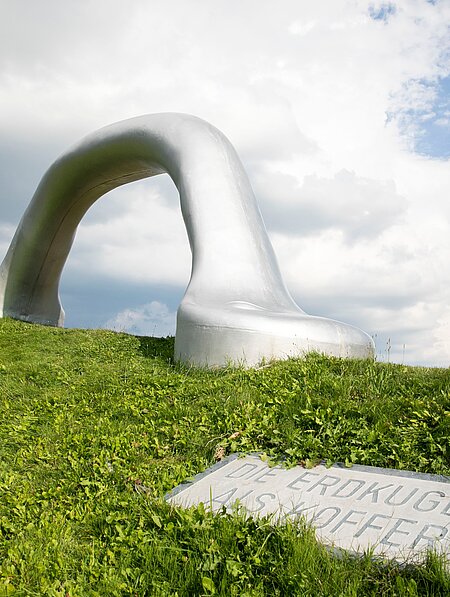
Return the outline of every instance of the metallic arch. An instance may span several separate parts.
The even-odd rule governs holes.
[[[59,280],[79,223],[90,206],[103,194],[125,183],[167,172],[179,190],[182,212],[192,252],[192,270],[189,285],[178,309],[175,354],[177,360],[198,365],[223,365],[229,362],[253,365],[262,359],[285,358],[313,350],[344,357],[369,357],[373,355],[373,343],[369,336],[357,328],[331,320],[307,315],[296,305],[285,286],[255,198],[245,171],[232,145],[220,131],[203,120],[184,114],[165,113],[134,118],[107,126],[86,137],[55,161],[43,177],[19,225],[0,269],[0,315],[50,325],[63,325],[64,315],[58,295]]]

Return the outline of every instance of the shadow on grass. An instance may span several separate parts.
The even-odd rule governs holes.
[[[174,337],[168,337],[164,338],[154,337],[138,336],[139,344],[139,352],[145,357],[162,359],[166,363],[174,364]]]

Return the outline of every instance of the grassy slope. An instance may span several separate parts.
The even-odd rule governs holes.
[[[298,524],[277,528],[234,515],[214,517],[199,509],[173,510],[161,500],[167,490],[213,463],[216,451],[261,451],[291,462],[342,461],[450,475],[450,371],[312,357],[282,362],[257,370],[202,371],[172,364],[173,339],[140,338],[106,331],[60,330],[0,319],[0,595],[149,595],[380,595],[450,595],[450,580],[434,557],[423,567],[407,568],[376,564],[366,557],[360,560],[336,559],[315,542],[309,530]]]

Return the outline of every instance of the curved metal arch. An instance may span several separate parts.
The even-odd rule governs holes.
[[[339,356],[366,358],[373,355],[373,343],[369,336],[357,328],[331,320],[306,315],[294,302],[285,286],[255,198],[245,171],[232,145],[220,131],[205,121],[186,114],[164,113],[133,118],[107,126],[86,137],[55,161],[43,177],[19,225],[0,269],[0,315],[50,325],[63,325],[64,315],[58,295],[59,280],[79,223],[90,206],[105,193],[123,184],[165,172],[171,176],[179,192],[182,212],[192,252],[192,268],[190,282],[178,310],[175,350],[177,360],[198,365],[223,365],[229,362],[253,365],[261,360],[299,355],[311,350]]]

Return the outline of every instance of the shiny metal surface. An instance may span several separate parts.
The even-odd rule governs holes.
[[[107,126],[86,137],[55,161],[43,177],[19,225],[0,269],[0,315],[50,325],[63,325],[64,317],[58,294],[59,280],[79,222],[92,204],[105,193],[123,184],[165,172],[170,175],[179,191],[182,212],[192,252],[192,269],[190,282],[178,310],[175,349],[176,360],[202,366],[220,366],[229,363],[241,363],[249,367],[265,359],[277,359],[300,355],[308,351],[317,351],[336,356],[364,358],[373,356],[373,343],[370,337],[357,328],[332,320],[306,315],[294,302],[285,286],[255,198],[246,174],[233,146],[220,131],[203,120],[184,114],[164,113],[134,118]]]

